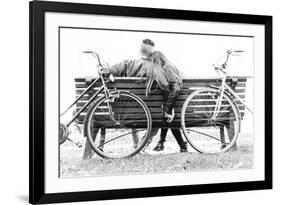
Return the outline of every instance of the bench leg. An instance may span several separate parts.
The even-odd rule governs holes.
[[[224,126],[220,126],[220,132],[221,144],[221,148],[224,148],[225,146],[225,139]]]
[[[92,158],[93,152],[92,148],[89,141],[88,142],[88,138],[87,137],[85,147],[84,149],[83,160],[90,159]],[[94,129],[93,133],[93,137],[97,137],[96,136],[99,130],[99,128],[95,129]]]
[[[101,150],[103,150],[105,141],[106,133],[106,129],[105,128],[101,128],[101,134],[100,141],[99,145]]]
[[[227,128],[227,130],[228,136],[230,141],[232,141],[233,138],[235,133],[234,130],[235,129]],[[231,149],[233,151],[237,151],[238,149],[237,142],[235,142]],[[234,125],[234,122],[232,121],[229,122],[231,127],[235,126]]]
[[[86,141],[86,142],[83,155],[83,160],[90,159],[92,156],[92,149],[90,144],[87,138]]]
[[[222,148],[224,148],[225,138],[224,126],[220,126],[220,136],[221,140]],[[232,140],[234,136],[234,130],[232,128],[226,127],[227,132],[229,139],[229,141],[233,141]],[[235,142],[232,147],[231,150],[233,151],[237,151],[238,149],[237,142]],[[229,123],[231,127],[233,127],[233,123],[235,122],[231,121]]]
[[[138,133],[137,135],[137,130],[134,128],[132,128],[132,133],[133,147],[134,148],[136,149],[138,146],[139,142]]]

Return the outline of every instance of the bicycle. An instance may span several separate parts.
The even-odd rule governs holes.
[[[229,58],[233,55],[244,52],[241,50],[227,50],[226,59],[220,66],[214,66],[214,70],[221,76],[221,86],[212,86],[193,91],[184,102],[181,113],[181,119],[182,129],[185,136],[190,145],[197,151],[201,153],[218,153],[225,152],[231,149],[236,142],[241,124],[241,114],[239,108],[244,107],[252,113],[252,111],[231,88],[225,83],[228,76],[226,71]],[[228,136],[228,140],[224,137],[221,137],[222,133],[224,136],[225,128],[226,128]],[[219,131],[213,128],[219,128]]]
[[[152,125],[152,121],[150,112],[147,106],[143,101],[143,100],[134,94],[124,90],[109,90],[106,85],[109,81],[114,82],[114,78],[111,74],[107,79],[104,74],[105,65],[102,64],[100,56],[94,51],[85,51],[82,53],[90,54],[97,59],[97,66],[99,77],[94,80],[80,95],[61,115],[62,116],[74,106],[80,100],[94,88],[100,80],[101,86],[83,107],[76,112],[70,121],[65,124],[60,123],[59,139],[59,143],[62,144],[67,140],[72,141],[69,137],[69,133],[68,128],[78,117],[83,111],[87,109],[87,113],[84,119],[84,127],[87,138],[91,146],[95,153],[104,158],[121,158],[134,156],[136,154],[144,147],[150,136]],[[141,135],[140,142],[135,146],[133,146],[132,139],[132,135]],[[103,128],[107,129],[106,137],[102,138],[98,136],[98,131]],[[135,125],[141,123],[140,129]],[[139,122],[138,119],[146,119]]]

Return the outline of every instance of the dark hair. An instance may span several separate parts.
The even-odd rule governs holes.
[[[144,39],[142,42],[145,44],[152,45],[150,46],[155,46],[155,44],[152,40],[148,39]]]

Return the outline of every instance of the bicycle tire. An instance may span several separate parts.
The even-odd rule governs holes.
[[[201,153],[207,154],[208,153],[217,153],[226,152],[230,150],[236,141],[237,140],[240,129],[241,123],[241,119],[239,110],[236,104],[232,98],[227,94],[224,91],[223,96],[223,98],[229,103],[229,107],[231,107],[235,117],[234,121],[237,123],[235,129],[235,133],[231,141],[225,148],[220,150],[216,152],[209,152],[205,151],[197,145],[195,144],[194,139],[191,139],[191,135],[190,132],[196,132],[196,130],[190,131],[190,129],[186,126],[187,124],[188,118],[186,113],[188,113],[187,111],[188,105],[191,111],[192,99],[193,101],[193,107],[197,105],[195,104],[197,96],[197,99],[200,99],[199,94],[204,95],[201,93],[206,93],[210,92],[219,94],[217,93],[221,92],[218,89],[214,88],[202,88],[204,89],[197,90],[191,93],[185,101],[182,108],[181,115],[181,120],[182,128],[184,135],[191,146],[197,151]],[[204,122],[208,120],[204,119],[200,116],[199,116],[202,121],[204,120]],[[212,111],[211,109],[210,114]],[[192,112],[194,111],[193,109]]]
[[[125,156],[119,157],[113,157],[109,155],[99,148],[95,142],[95,139],[93,139],[92,133],[91,129],[93,128],[91,124],[95,122],[92,120],[93,114],[94,116],[95,111],[100,104],[106,100],[105,96],[103,96],[97,99],[90,107],[88,111],[87,118],[87,123],[85,127],[87,129],[86,132],[87,138],[94,152],[103,158],[124,158],[131,157],[135,155],[141,151],[141,150],[145,145],[149,139],[152,127],[152,121],[150,112],[147,106],[143,100],[134,94],[126,91],[114,91],[110,93],[110,96],[118,95],[119,96],[126,96],[135,100],[143,109],[145,113],[147,121],[147,125],[146,129],[145,136],[142,137],[141,142],[135,150]]]

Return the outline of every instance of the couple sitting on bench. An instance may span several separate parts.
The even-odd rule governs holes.
[[[153,83],[156,82],[161,89],[163,93],[163,128],[161,128],[161,132],[160,139],[157,145],[154,149],[156,151],[160,151],[164,149],[164,144],[169,127],[171,127],[171,124],[175,115],[174,113],[174,109],[179,92],[182,85],[182,80],[179,72],[177,68],[159,51],[154,51],[154,47],[155,45],[153,41],[149,39],[144,39],[141,44],[140,53],[142,56],[142,58],[133,60],[127,60],[123,61],[104,70],[104,73],[108,74],[112,74],[119,77],[146,77],[146,95],[149,95]],[[187,152],[187,145],[182,136],[181,131],[177,128],[170,128],[180,148],[180,152]],[[158,132],[158,128],[152,128],[150,139],[147,144],[146,147],[150,144],[153,138]],[[133,139],[134,143],[138,143],[138,139]],[[139,136],[133,136],[133,138],[137,138]]]

